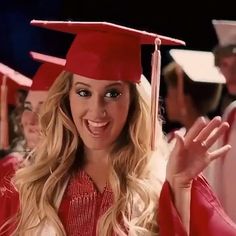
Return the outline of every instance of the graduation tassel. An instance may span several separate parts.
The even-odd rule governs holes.
[[[0,148],[5,150],[9,148],[9,133],[8,126],[8,110],[7,93],[8,93],[7,88],[8,90],[6,83],[7,78],[4,74],[3,76],[1,88],[1,109],[0,113],[1,117],[0,130]]]
[[[161,41],[158,37],[155,41],[155,49],[152,55],[152,65],[151,84],[151,133],[151,150],[154,151],[157,149],[157,141],[158,123],[158,118],[159,98],[160,80],[161,60],[161,56],[159,48],[161,44]]]

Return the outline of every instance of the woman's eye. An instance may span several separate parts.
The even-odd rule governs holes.
[[[117,90],[114,89],[109,91],[105,94],[105,97],[110,98],[116,98],[120,96],[121,94],[122,93]]]
[[[77,94],[82,97],[87,97],[91,95],[91,93],[87,90],[82,89],[78,91],[77,90]]]
[[[24,104],[24,110],[26,110],[31,111],[32,109],[30,105],[26,104]]]

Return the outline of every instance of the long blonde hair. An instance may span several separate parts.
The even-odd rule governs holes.
[[[42,227],[45,223],[54,229],[56,235],[61,236],[67,235],[65,230],[57,214],[56,199],[64,183],[69,178],[68,174],[74,163],[76,158],[84,158],[81,156],[78,157],[79,151],[82,147],[82,143],[72,119],[69,107],[69,92],[71,88],[72,73],[64,72],[55,82],[49,91],[48,98],[44,104],[43,111],[40,121],[42,132],[42,137],[31,158],[31,164],[17,171],[15,178],[15,184],[19,191],[20,205],[20,209],[18,221],[18,225],[15,231],[16,235],[31,235],[38,227]],[[114,195],[114,202],[111,208],[103,215],[99,221],[97,229],[98,235],[111,235],[114,233],[118,235],[156,235],[158,231],[157,220],[158,199],[162,183],[157,177],[156,168],[153,167],[162,154],[162,146],[165,142],[160,127],[159,138],[160,148],[157,153],[153,154],[150,149],[150,107],[137,90],[136,85],[130,85],[130,91],[132,96],[127,122],[110,154],[111,170],[109,177],[109,182]]]

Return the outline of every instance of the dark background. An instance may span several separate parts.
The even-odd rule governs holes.
[[[46,30],[31,26],[29,23],[31,19],[55,20],[101,21],[105,21],[139,29],[181,39],[185,41],[188,49],[210,51],[216,45],[217,39],[211,21],[213,19],[236,20],[236,14],[234,4],[227,1],[201,1],[188,1],[185,3],[177,1],[142,0],[130,1],[118,0],[114,1],[110,0],[101,0],[99,1],[90,0],[0,0],[0,61],[31,78],[39,65],[29,57],[29,51],[32,50],[61,57],[65,57],[66,52],[74,36],[58,32]],[[150,55],[153,49],[150,45],[143,47],[143,69],[146,76],[150,79]],[[162,66],[171,61],[167,53],[170,48],[162,46]],[[165,87],[161,82],[161,96],[164,97]]]

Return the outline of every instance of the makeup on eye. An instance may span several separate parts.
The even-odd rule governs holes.
[[[24,104],[24,110],[32,111],[30,110],[32,110],[32,106],[31,103],[26,101]]]
[[[35,104],[33,101],[32,103],[29,101],[25,101],[24,106],[24,110],[25,110],[38,113],[40,110],[43,104],[43,103],[44,102],[40,101]]]
[[[112,88],[110,89],[105,93],[105,97],[108,98],[116,98],[120,96],[121,95],[123,94],[120,92],[121,91],[115,88]]]
[[[106,89],[106,91],[101,95],[104,96],[106,98],[116,98],[120,96],[121,94],[122,96],[122,91],[121,93],[120,89],[114,88],[108,88],[110,89]],[[76,93],[81,97],[88,97],[92,95],[92,92],[87,89],[76,89]]]

